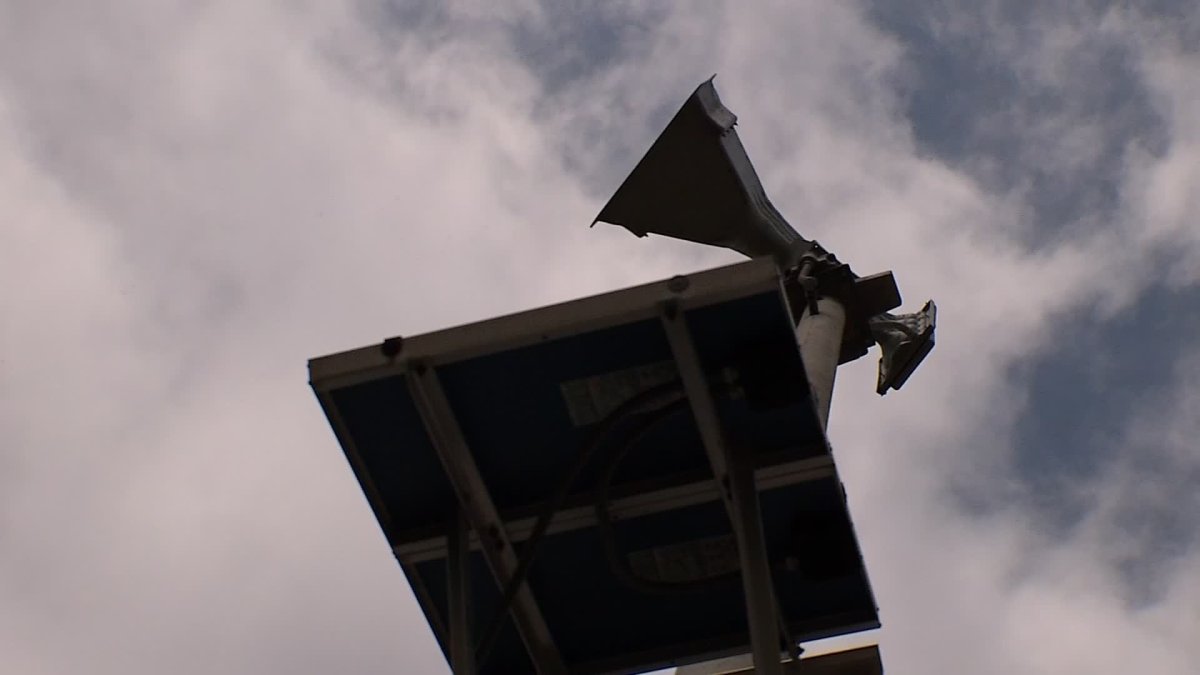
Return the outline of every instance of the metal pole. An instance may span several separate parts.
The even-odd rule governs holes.
[[[721,493],[736,536],[755,671],[769,675],[782,675],[780,636],[770,565],[767,556],[759,509],[753,464],[751,458],[726,442],[713,396],[682,311],[674,304],[665,305],[661,319],[680,373],[680,377],[717,482],[728,486],[728,491]]]
[[[782,675],[780,636],[770,565],[767,558],[752,461],[736,448],[730,448],[728,472],[734,521],[738,539],[739,559],[749,627],[755,672],[773,675]]]
[[[805,309],[796,330],[797,338],[819,420],[823,429],[827,427],[836,370],[838,365],[845,322],[845,309],[836,299],[823,297],[817,301],[818,314],[812,314]]]
[[[470,530],[465,513],[460,511],[454,518],[454,522],[448,537],[447,558],[447,596],[451,667],[454,675],[471,675],[475,672],[474,651],[469,623],[470,589],[469,560],[469,534]]]

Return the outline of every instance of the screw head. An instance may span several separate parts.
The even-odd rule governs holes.
[[[685,276],[681,275],[677,275],[667,281],[667,289],[674,293],[683,293],[690,285],[690,280]]]

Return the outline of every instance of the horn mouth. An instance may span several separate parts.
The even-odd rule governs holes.
[[[882,353],[879,363],[877,390],[878,395],[885,395],[889,389],[899,390],[934,347],[934,336],[936,325],[936,304],[930,299],[920,311],[910,314],[896,315],[884,313],[870,319],[869,323],[872,335],[880,346]]]
[[[711,78],[695,90],[594,220],[621,226],[640,237],[654,234],[737,250],[750,258],[771,255],[782,261],[789,257],[798,241],[804,241],[771,203],[734,128],[738,117],[721,103]]]

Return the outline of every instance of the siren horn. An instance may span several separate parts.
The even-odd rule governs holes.
[[[736,116],[722,105],[710,78],[694,91],[594,221],[620,225],[641,238],[651,233],[736,250],[750,257],[770,255],[783,263],[799,245],[807,244],[771,204],[735,130]]]

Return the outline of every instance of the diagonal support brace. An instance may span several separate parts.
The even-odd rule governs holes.
[[[722,486],[722,498],[729,514],[737,542],[755,672],[770,675],[782,675],[778,614],[759,510],[753,465],[750,457],[729,447],[721,427],[714,399],[682,312],[673,301],[665,306],[661,319],[706,451],[718,483]]]
[[[517,569],[518,559],[500,516],[475,462],[434,369],[415,364],[406,374],[408,387],[434,447],[470,526],[482,539],[482,553],[500,588],[504,587]],[[523,584],[513,600],[511,609],[515,624],[538,673],[542,675],[565,675],[567,669],[529,585]]]

